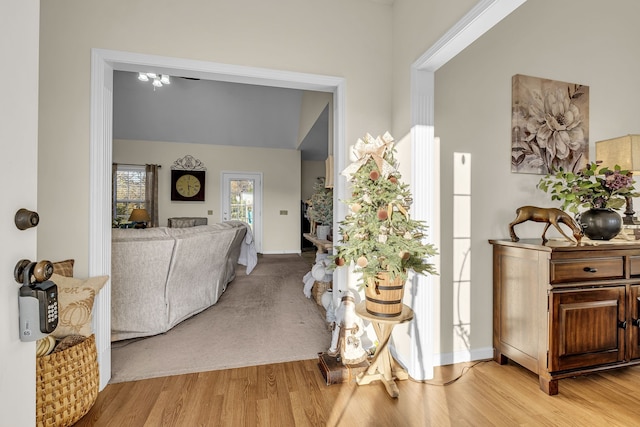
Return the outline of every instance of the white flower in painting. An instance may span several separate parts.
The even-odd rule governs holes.
[[[584,142],[584,134],[582,126],[582,119],[579,109],[571,100],[567,92],[560,89],[546,92],[544,99],[540,96],[534,96],[529,108],[529,119],[527,125],[527,131],[534,136],[539,146],[546,150],[547,158],[550,165],[554,158],[563,160],[568,158],[572,153],[581,150]]]

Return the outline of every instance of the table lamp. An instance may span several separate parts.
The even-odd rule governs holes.
[[[596,142],[596,160],[601,166],[605,166],[612,169],[618,164],[623,170],[627,170],[636,175],[640,170],[640,135],[634,134],[624,136]],[[626,208],[624,213],[623,224],[628,225],[636,225],[640,224],[634,216],[633,201],[631,197],[625,197],[626,201]]]
[[[129,217],[129,221],[136,223],[136,228],[146,228],[146,222],[150,221],[150,217],[146,209],[133,209]]]

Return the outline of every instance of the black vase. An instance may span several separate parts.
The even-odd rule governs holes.
[[[593,208],[585,212],[584,212],[578,217],[578,221],[586,237],[592,240],[609,240],[616,236],[622,229],[622,219],[618,213],[610,209],[604,208]]]

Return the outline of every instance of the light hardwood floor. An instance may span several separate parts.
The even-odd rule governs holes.
[[[461,378],[446,386],[419,383],[411,380],[398,382],[400,395],[397,399],[390,398],[379,381],[362,387],[352,384],[326,385],[315,360],[294,362],[184,375],[108,385],[99,395],[96,404],[75,426],[226,426],[364,426],[368,427],[429,426],[640,426],[640,367],[627,368],[560,380],[558,396],[548,396],[539,390],[537,376],[515,364],[501,366],[492,361],[459,365],[437,368],[435,383],[441,384],[465,371]]]

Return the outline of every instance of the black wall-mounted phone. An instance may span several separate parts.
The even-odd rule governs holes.
[[[57,285],[49,279],[53,272],[53,266],[49,261],[31,262],[27,260],[20,260],[16,266],[14,273],[15,280],[23,284],[19,289],[20,340],[25,341],[35,341],[48,335],[54,331],[58,323],[58,292]]]

